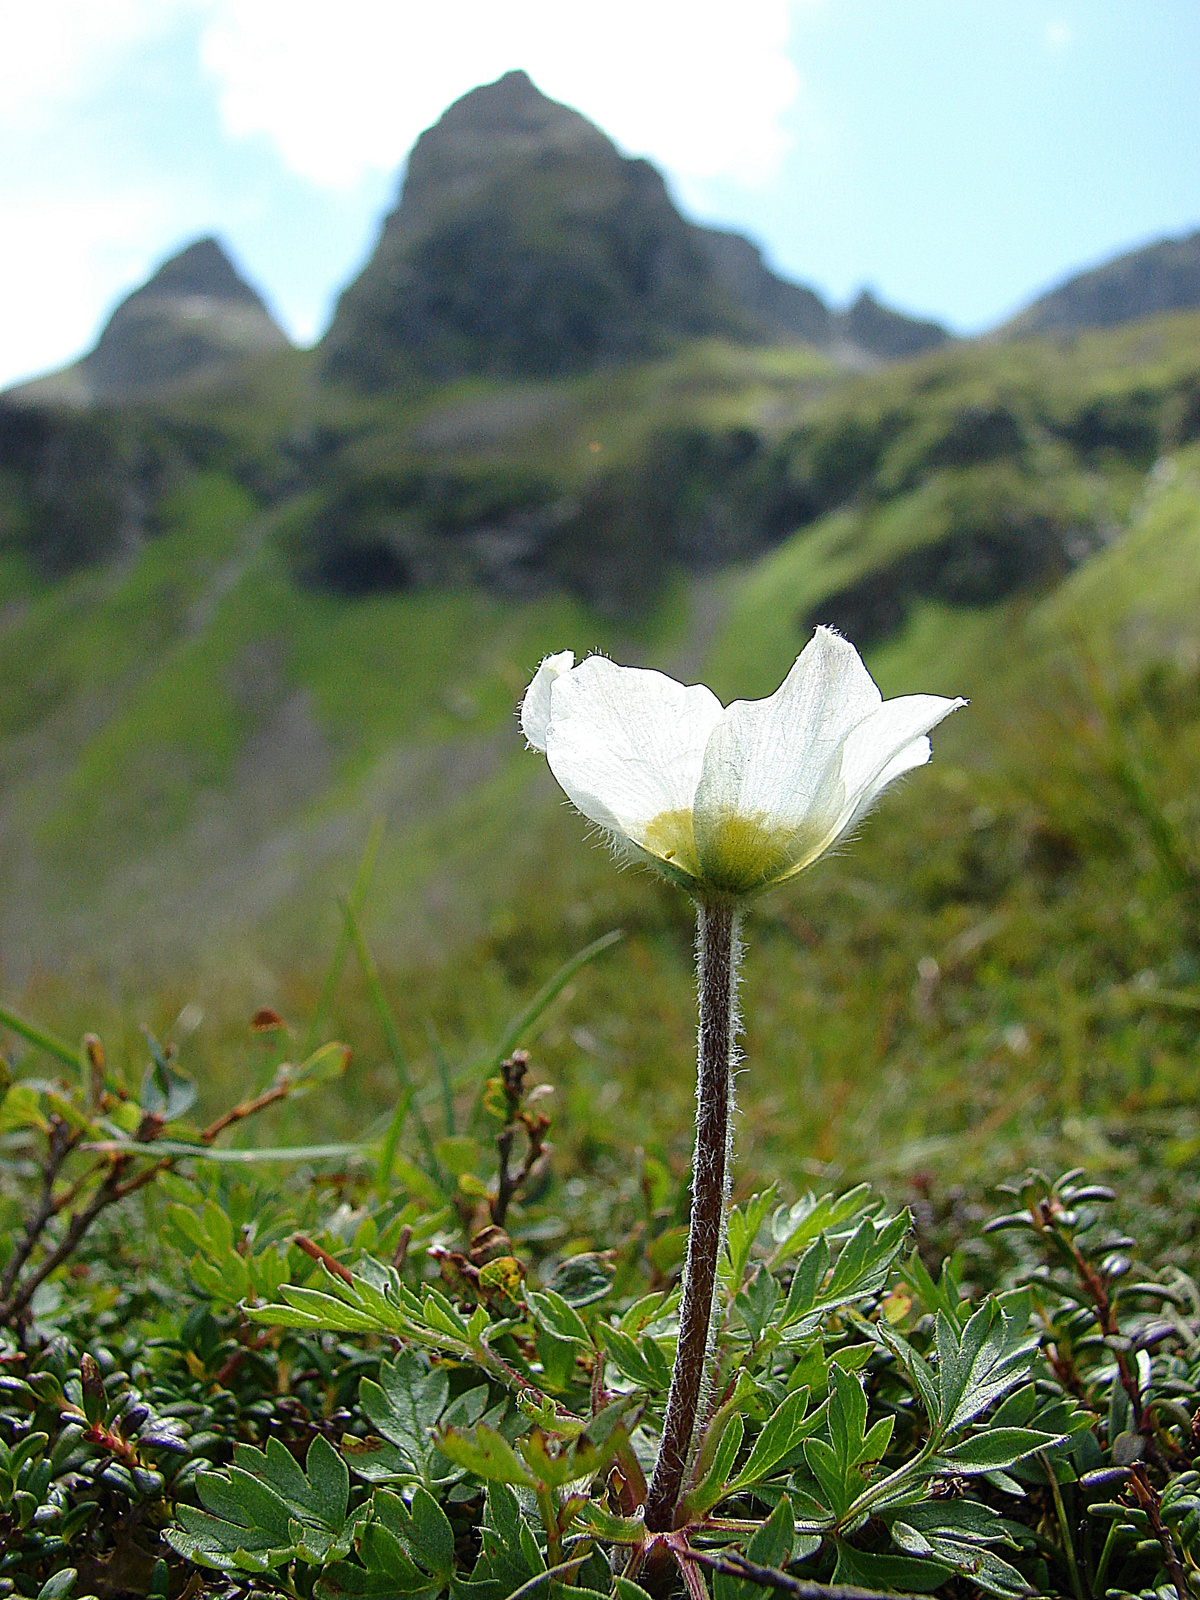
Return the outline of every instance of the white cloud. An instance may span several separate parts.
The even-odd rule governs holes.
[[[544,91],[585,111],[628,151],[647,155],[683,176],[732,176],[748,183],[767,179],[787,147],[783,118],[800,91],[798,76],[786,53],[790,0],[611,0],[586,6],[561,0],[462,0],[436,7],[408,0],[345,0],[334,10],[327,0],[211,0],[214,8],[203,35],[202,59],[218,84],[222,116],[233,135],[267,135],[295,171],[324,186],[349,186],[368,169],[393,169],[417,137],[459,94],[514,67],[524,67]]]
[[[157,243],[162,221],[159,205],[152,196],[130,192],[101,198],[84,194],[65,194],[52,197],[4,196],[4,223],[8,238],[27,241],[27,248],[0,251],[0,304],[20,314],[5,319],[0,386],[63,365],[81,352],[96,334],[97,315],[141,278],[160,251]]]
[[[1072,41],[1073,35],[1070,26],[1064,21],[1057,19],[1047,22],[1045,29],[1045,42],[1048,49],[1055,50],[1061,50],[1067,47]]]
[[[240,0],[41,0],[5,6],[0,63],[0,125],[9,159],[0,165],[0,232],[20,245],[0,254],[0,385],[69,361],[88,344],[107,309],[190,231],[210,228],[166,160],[158,180],[148,159],[138,189],[98,151],[90,188],[69,167],[71,149],[89,138],[95,109],[128,92],[140,53],[163,38],[197,39],[226,135],[267,140],[292,171],[353,208],[355,189],[394,172],[419,134],[458,96],[514,67],[524,67],[544,91],[589,115],[628,152],[648,156],[675,177],[683,193],[701,192],[707,182],[766,183],[798,130],[803,138],[811,117],[787,51],[790,16],[805,0],[592,0],[445,0]],[[19,151],[49,152],[31,167]]]
[[[0,127],[30,131],[42,125],[60,107],[96,81],[136,43],[154,35],[191,7],[191,0],[40,0],[35,4],[12,4],[4,8],[3,49],[0,53]]]

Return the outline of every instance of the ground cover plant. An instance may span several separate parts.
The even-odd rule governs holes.
[[[867,1187],[788,1200],[772,1188],[732,1207],[720,1264],[714,1374],[669,1571],[645,1557],[641,1511],[674,1356],[681,1226],[688,1187],[647,1159],[635,1203],[610,1205],[607,1249],[568,1254],[555,1217],[565,1198],[547,1187],[549,1101],[528,1054],[510,1053],[483,1084],[472,1122],[400,1131],[404,1108],[382,1138],[348,1151],[300,1152],[308,1172],[279,1183],[282,1153],[203,1144],[187,1117],[187,1082],[147,1044],[142,1102],[85,1043],[73,1074],[68,1047],[39,1031],[40,1059],[53,1073],[8,1091],[6,1229],[10,1252],[29,1225],[68,1128],[98,1135],[74,1159],[105,1168],[91,1179],[101,1193],[114,1169],[154,1174],[136,1193],[99,1212],[58,1274],[6,1317],[0,1414],[0,1580],[9,1594],[503,1595],[576,1592],[637,1598],[684,1582],[692,1595],[896,1592],[1188,1595],[1194,1587],[1200,1290],[1181,1265],[1162,1206],[1195,1210],[1186,1178],[1130,1183],[1122,1196],[1079,1173],[1018,1175],[1003,1194],[925,1195],[914,1212],[890,1207]],[[285,1054],[290,1036],[278,1019],[255,1018],[253,1038]],[[124,1117],[95,1117],[96,1082]]]
[[[547,980],[470,1070],[446,1059],[424,1085],[410,1079],[402,1034],[359,920],[365,873],[347,901],[335,963],[304,1026],[264,1011],[253,1018],[240,1076],[253,1090],[198,1124],[178,1055],[148,1039],[111,1056],[94,1037],[77,1049],[15,1014],[3,1020],[23,1054],[1,1110],[6,1138],[3,1575],[15,1594],[434,1594],[643,1593],[895,1592],[1185,1595],[1196,1567],[1199,1304],[1193,1273],[1196,1196],[1187,1120],[1175,1117],[1170,1148],[1152,1096],[1093,1126],[1098,1162],[1116,1182],[1019,1170],[999,1195],[995,1169],[951,1188],[953,1161],[892,1192],[741,1188],[719,1260],[713,1375],[676,1523],[652,1544],[641,1516],[670,1385],[689,1197],[684,1169],[647,1151],[554,1167],[552,1100],[540,1059],[518,1048],[621,948],[604,937]],[[1154,744],[1157,715],[1186,730],[1187,682],[1158,679],[1113,702],[1093,729],[1102,761],[1077,741],[1083,787],[1105,772],[1142,847],[1114,858],[1152,900],[1182,974],[1195,940],[1191,815],[1162,800],[1169,751]],[[251,1116],[272,1117],[307,1086],[326,1094],[346,1060],[328,1020],[341,966],[354,956],[396,1084],[385,1122],[341,1146],[228,1147]],[[1194,1052],[1188,988],[1153,983],[1130,991],[1131,1005],[1151,994]],[[945,1004],[927,970],[924,1004]],[[1092,1093],[1085,1061],[1073,1094]],[[1083,1024],[1081,1050],[1104,1037]]]
[[[798,357],[699,349],[663,366],[518,394],[482,386],[310,420],[302,388],[196,400],[166,425],[155,527],[120,557],[50,580],[28,566],[31,515],[6,478],[0,515],[0,877],[0,1047],[12,1072],[0,1110],[1,1583],[20,1596],[452,1594],[570,1593],[848,1591],[1177,1595],[1193,1587],[1200,924],[1200,581],[1193,317],[1052,345],[968,347],[848,382]],[[744,916],[746,1049],[729,1238],[719,1258],[715,1369],[679,1523],[652,1549],[640,1513],[669,1394],[689,1212],[693,927],[678,889],[610,866],[518,741],[512,710],[539,656],[571,644],[711,682],[724,699],[771,692],[819,621],[855,629],[885,695],[920,687],[973,702],[937,731],[937,758],[853,844]],[[593,597],[429,585],[333,594],[311,572],[323,506],[365,484],[352,531],[415,560],[425,535],[466,566],[475,514],[550,541],[559,577],[572,584],[570,522],[542,525],[545,479],[606,537],[623,588]],[[696,576],[694,555],[754,514],[754,563]],[[94,969],[16,963],[48,930],[89,940]],[[376,813],[386,825],[345,907],[337,901]],[[652,533],[654,597],[633,613]]]

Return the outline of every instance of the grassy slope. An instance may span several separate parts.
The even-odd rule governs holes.
[[[834,512],[744,572],[677,587],[637,629],[607,621],[560,597],[515,604],[473,594],[409,594],[348,604],[295,588],[272,541],[272,525],[221,477],[194,482],[167,532],[128,563],[41,593],[10,571],[0,651],[0,862],[4,901],[0,981],[69,1030],[102,1019],[114,1050],[133,1049],[135,1019],[166,1029],[183,1000],[199,999],[210,1020],[185,1049],[211,1079],[242,1073],[241,1018],[260,1001],[302,1016],[336,925],[329,895],[346,883],[372,814],[389,821],[369,911],[410,1050],[428,1061],[427,1021],[466,1059],[566,951],[615,923],[628,929],[626,946],[572,986],[539,1040],[539,1062],[564,1088],[562,1112],[577,1159],[603,1159],[608,1136],[686,1144],[691,1017],[687,908],[642,874],[614,872],[513,734],[510,712],[531,667],[548,648],[600,648],[708,679],[725,697],[769,692],[802,643],[796,618],[824,593],[918,541],[931,510],[928,484],[870,514]],[[1053,593],[972,612],[924,603],[870,661],[887,694],[916,688],[970,694],[974,703],[938,735],[938,762],[890,800],[856,845],[751,917],[744,1147],[757,1168],[835,1160],[861,1170],[898,1142],[898,1165],[970,1161],[1065,1115],[1077,1144],[1102,1138],[1092,1113],[1190,1101],[1187,1016],[1148,1011],[1122,987],[1144,969],[1193,987],[1178,896],[1169,894],[1146,818],[1111,781],[1111,746],[1125,738],[1069,655],[1080,629],[1117,678],[1127,659],[1170,656],[1194,676],[1200,573],[1200,467],[1195,448],[1145,482],[1115,463],[1093,485],[1131,528]],[[378,418],[363,447],[379,450],[399,426],[424,427],[445,451],[575,460],[584,474],[593,443],[619,448],[670,410],[701,403],[725,421],[830,403],[866,408],[945,388],[983,398],[1036,385],[1053,400],[1086,375],[1121,388],[1193,357],[1200,330],[1174,323],[1051,346],[959,350],[813,397],[818,371],[790,356],[756,357],[750,370],[716,349],[661,368],[541,390],[522,401],[478,388]],[[359,988],[344,984],[336,1023],[360,1047],[350,1097],[321,1109],[323,1128],[361,1126],[363,1104],[384,1107],[393,1082]],[[1157,800],[1179,811],[1193,765],[1187,738],[1173,737]],[[92,964],[91,979],[56,980],[49,957],[72,946]],[[1062,760],[1062,708],[1100,733]],[[1159,730],[1142,719],[1131,734],[1154,757]],[[278,405],[293,423],[305,404],[302,389]]]

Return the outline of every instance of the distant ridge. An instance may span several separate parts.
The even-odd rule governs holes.
[[[932,347],[947,338],[945,330],[876,307],[873,317],[836,316],[813,290],[787,282],[768,270],[756,246],[738,234],[691,225],[676,210],[660,174],[649,162],[623,157],[609,138],[578,112],[543,95],[524,72],[513,71],[457,100],[417,142],[409,158],[399,203],[385,220],[377,247],[361,276],[343,293],[322,347],[327,377],[367,389],[387,386],[415,370],[437,378],[479,371],[534,375],[580,370],[655,353],[681,337],[715,335],[742,341],[798,340],[868,361]]]
[[[1123,254],[1092,269],[1073,276],[1031,304],[999,330],[1002,336],[1013,337],[1060,333],[1115,326],[1146,316],[1200,308],[1200,230],[1187,236],[1172,238]]]
[[[240,276],[217,238],[203,237],[163,262],[146,282],[120,302],[108,320],[93,350],[72,366],[10,391],[10,397],[28,401],[76,403],[135,400],[154,396],[196,378],[218,376],[250,356],[286,348],[289,342],[257,292]]]

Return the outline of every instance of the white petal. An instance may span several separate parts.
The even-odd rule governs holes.
[[[932,749],[928,737],[922,737],[905,746],[891,761],[870,789],[862,795],[848,819],[837,828],[836,838],[840,838],[853,830],[872,808],[875,802],[891,784],[908,772],[927,763],[931,759]]]
[[[531,747],[544,752],[546,747],[546,729],[550,719],[550,691],[555,679],[571,670],[574,663],[573,651],[567,650],[543,659],[523,698],[520,710],[520,721],[523,734]]]
[[[929,761],[932,752],[927,733],[966,700],[917,695],[889,700],[849,734],[843,749],[840,776],[840,813],[809,860],[815,859],[862,819],[886,788],[903,774]]]
[[[854,812],[867,805],[896,777],[929,759],[928,732],[966,701],[927,695],[913,695],[887,701],[870,717],[853,730],[846,740],[842,758],[841,773],[848,807]],[[925,751],[919,758],[904,759],[915,744]]]
[[[708,822],[732,815],[765,819],[772,827],[794,827],[805,823],[837,762],[848,732],[879,708],[882,697],[853,646],[826,628],[818,628],[778,691],[764,701],[731,703],[714,732],[706,754],[696,802],[698,838]]]
[[[658,672],[620,667],[595,655],[553,681],[545,747],[550,768],[575,806],[593,822],[690,874],[694,866],[691,833],[692,806],[710,734],[723,713],[720,702],[706,686],[684,686]]]

